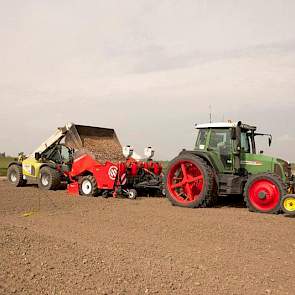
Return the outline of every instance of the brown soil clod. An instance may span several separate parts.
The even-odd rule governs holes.
[[[93,154],[96,160],[100,161],[98,162],[112,161],[117,162],[115,161],[120,161],[124,160],[124,158],[122,152],[122,148],[119,142],[116,138],[100,137],[89,137],[82,140],[84,148]]]

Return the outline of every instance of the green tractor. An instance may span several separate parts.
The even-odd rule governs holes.
[[[184,150],[174,159],[169,164],[166,176],[166,192],[167,196],[173,205],[193,208],[214,206],[217,200],[218,196],[233,195],[239,195],[243,194],[245,202],[250,211],[269,213],[279,213],[281,210],[281,201],[288,194],[294,193],[294,183],[290,164],[283,160],[264,155],[263,152],[257,153],[256,149],[255,138],[258,136],[268,136],[270,146],[273,137],[269,134],[256,133],[256,127],[238,122],[236,123],[228,122],[226,123],[214,123],[195,125],[199,132],[195,147],[192,151]]]

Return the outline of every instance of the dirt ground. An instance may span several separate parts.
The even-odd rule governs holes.
[[[76,197],[69,197],[65,191],[48,192],[40,191],[36,187],[14,188],[5,181],[0,181],[0,294],[295,294],[295,219],[279,215],[252,214],[238,202],[227,199],[222,200],[217,208],[203,209],[188,209],[173,207],[165,198],[138,198],[137,200]]]

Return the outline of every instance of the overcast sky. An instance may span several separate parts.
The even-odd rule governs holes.
[[[263,0],[223,0],[116,0],[66,0],[0,0],[0,150],[14,155],[21,151],[30,152],[52,133],[54,129],[68,121],[82,124],[115,128],[122,144],[133,144],[140,154],[145,145],[152,145],[156,150],[157,158],[170,159],[183,148],[192,148],[195,140],[194,123],[203,123],[209,121],[209,105],[212,105],[213,121],[240,120],[259,126],[260,131],[274,133],[273,147],[265,152],[295,162],[295,1]]]

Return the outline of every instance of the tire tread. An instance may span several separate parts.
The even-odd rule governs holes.
[[[45,166],[41,168],[40,172],[40,176],[38,179],[38,184],[39,188],[47,190],[55,190],[59,188],[61,183],[61,173],[56,170],[48,166]],[[49,185],[46,187],[44,187],[41,181],[41,178],[42,172],[46,172],[47,173],[51,176]]]
[[[270,172],[266,173],[264,173],[256,174],[250,176],[244,188],[244,201],[249,211],[254,212],[266,213],[273,214],[277,214],[281,212],[281,208],[280,203],[281,203],[281,199],[287,192],[287,186],[278,175]],[[272,210],[268,212],[263,212],[255,208],[251,203],[249,199],[248,193],[247,193],[251,185],[255,180],[259,178],[263,178],[264,177],[271,180],[272,180],[278,184],[280,192],[281,193],[279,203],[277,207]]]
[[[206,175],[205,178],[207,181],[206,190],[201,198],[201,199],[189,204],[182,204],[178,202],[170,195],[169,190],[167,185],[168,181],[168,177],[166,177],[166,185],[165,183],[166,193],[168,198],[172,204],[177,206],[194,208],[198,207],[203,208],[208,207],[212,207],[216,204],[218,197],[217,188],[217,184],[213,168],[208,164],[205,160],[198,156],[190,154],[186,154],[184,155],[180,155],[172,160],[169,165],[167,171],[168,176],[169,171],[175,162],[181,160],[191,160],[198,163],[198,164]]]
[[[82,183],[85,179],[89,180],[92,184],[92,192],[88,195],[91,196],[97,196],[99,195],[99,191],[95,177],[92,175],[86,175],[88,176],[84,176],[79,179],[79,191],[80,195],[84,195],[81,188]]]
[[[12,165],[8,167],[7,173],[7,177],[10,182],[17,187],[21,187],[25,185],[26,184],[26,180],[23,178],[22,167],[16,164],[12,164]],[[15,183],[11,182],[10,179],[10,173],[14,170],[16,172],[17,176],[17,182]]]

